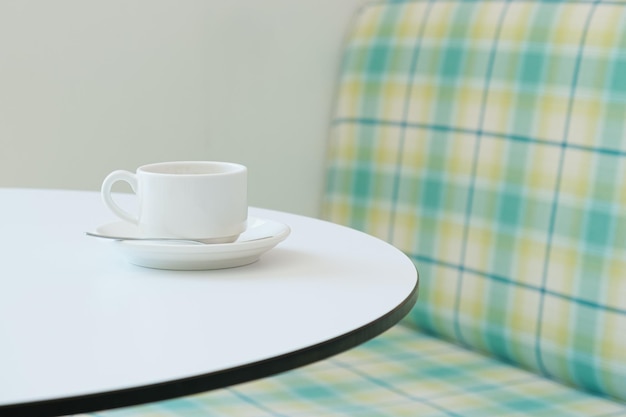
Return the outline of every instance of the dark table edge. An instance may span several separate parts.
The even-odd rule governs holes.
[[[378,319],[348,333],[310,347],[272,358],[225,370],[161,383],[100,393],[50,400],[5,405],[0,407],[0,416],[60,416],[105,410],[171,399],[226,387],[270,376],[322,360],[355,347],[381,334],[395,325],[410,312],[418,299],[419,276],[418,272],[416,283],[410,295],[395,308]]]

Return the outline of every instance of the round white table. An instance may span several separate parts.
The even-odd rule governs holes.
[[[383,241],[352,229],[319,220],[275,211],[250,208],[250,215],[289,224],[292,235],[252,264],[236,268],[202,271],[174,271],[151,269],[132,265],[115,250],[116,242],[101,241],[83,234],[115,219],[102,205],[99,194],[91,192],[44,190],[0,189],[0,406],[0,415],[60,415],[106,409],[182,396],[260,378],[320,360],[353,347],[382,333],[406,315],[417,299],[418,276],[414,265],[403,253]]]

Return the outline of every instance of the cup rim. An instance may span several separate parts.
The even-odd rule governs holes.
[[[239,163],[219,161],[171,161],[169,162],[161,162],[148,164],[141,166],[137,169],[137,173],[159,176],[194,177],[205,176],[212,176],[227,175],[246,171],[247,167]],[[205,172],[175,172],[177,169],[195,167],[213,168],[213,170]],[[168,172],[166,168],[170,170]]]

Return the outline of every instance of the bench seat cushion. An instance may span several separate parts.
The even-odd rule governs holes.
[[[503,1],[453,0],[449,1],[405,0],[371,3],[362,9],[347,40],[329,149],[328,185],[325,196],[325,218],[380,237],[407,253],[420,271],[420,295],[409,318],[422,330],[571,386],[626,400],[626,160],[626,2],[541,0]]]
[[[91,414],[100,417],[209,417],[214,416],[257,417],[281,416],[298,417],[339,416],[416,416],[425,417],[464,416],[471,417],[531,415],[537,417],[545,416],[626,417],[626,405],[580,391],[427,335],[403,325],[399,325],[366,344],[325,361],[269,378],[217,391],[145,405]]]

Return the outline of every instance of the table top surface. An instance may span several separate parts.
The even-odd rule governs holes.
[[[377,335],[397,323],[412,307],[417,297],[417,273],[412,262],[404,254],[387,243],[363,233],[328,222],[282,212],[251,208],[250,215],[289,224],[292,235],[253,264],[235,268],[204,271],[167,271],[133,266],[114,249],[115,242],[105,242],[83,234],[114,219],[95,192],[46,190],[0,189],[0,254],[0,415],[68,414],[147,402],[190,394],[259,378],[319,360],[350,348]]]

